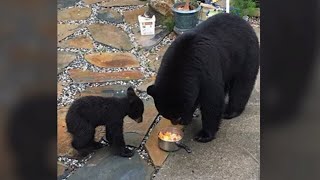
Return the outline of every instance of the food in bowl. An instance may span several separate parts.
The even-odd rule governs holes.
[[[158,137],[162,140],[172,142],[180,141],[182,138],[182,136],[178,134],[172,132],[166,131],[167,132],[162,132],[160,131],[158,135]]]

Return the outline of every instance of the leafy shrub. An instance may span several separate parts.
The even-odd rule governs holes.
[[[231,1],[231,5],[234,8],[229,11],[233,14],[239,15],[241,17],[248,15],[254,14],[254,13],[256,10],[256,2],[253,0],[233,0]]]
[[[174,18],[172,17],[167,17],[162,21],[162,25],[166,26],[166,27],[170,32],[173,31],[175,24]]]

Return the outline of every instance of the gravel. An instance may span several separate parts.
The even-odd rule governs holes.
[[[95,72],[116,72],[128,70],[139,70],[144,74],[146,78],[153,76],[157,73],[148,67],[150,60],[147,58],[150,53],[157,53],[162,46],[169,44],[174,41],[167,37],[163,39],[160,43],[148,51],[140,48],[135,39],[133,32],[133,28],[139,28],[137,23],[133,27],[124,22],[119,24],[111,23],[98,19],[97,16],[98,12],[105,7],[100,7],[101,3],[97,3],[89,5],[85,5],[81,0],[76,5],[68,8],[79,7],[83,8],[84,7],[91,8],[92,12],[89,18],[85,20],[75,20],[59,21],[58,24],[69,24],[84,25],[73,34],[63,40],[66,40],[81,36],[85,36],[93,40],[94,40],[90,32],[86,26],[92,24],[98,23],[105,24],[111,24],[116,26],[126,32],[134,46],[134,47],[130,52],[136,56],[140,63],[140,67],[136,68],[106,68],[98,67],[86,61],[83,57],[87,54],[99,52],[125,52],[98,42],[94,42],[94,49],[62,48],[57,48],[57,51],[66,52],[71,52],[76,54],[76,59],[66,66],[62,72],[57,75],[57,80],[63,84],[62,94],[57,99],[57,106],[60,107],[70,105],[81,92],[90,87],[95,87],[113,85],[130,85],[136,88],[143,83],[143,80],[119,81],[114,81],[99,83],[77,83],[72,80],[68,74],[68,70],[73,69],[80,69]],[[94,152],[87,157],[81,160],[63,156],[58,157],[58,161],[67,166],[69,171],[62,179],[66,179],[75,169],[82,167],[91,158]],[[154,126],[160,121],[160,117],[157,117],[141,144],[139,148],[136,149],[141,158],[147,161],[148,164],[153,165],[144,146]],[[143,7],[143,5],[137,5],[139,6],[115,7],[110,8],[123,15],[123,12]],[[138,96],[142,99],[148,99],[151,97],[145,92],[137,91]],[[100,142],[108,145],[102,139]]]
[[[116,26],[126,32],[130,38],[130,40],[133,44],[134,48],[129,52],[135,55],[138,59],[140,63],[140,67],[136,68],[106,68],[98,67],[86,61],[83,57],[87,54],[99,52],[125,52],[120,50],[106,45],[98,42],[94,42],[94,49],[62,48],[57,48],[57,51],[65,52],[69,52],[76,53],[76,59],[70,63],[67,67],[65,67],[64,71],[57,75],[57,79],[64,84],[64,87],[61,96],[57,99],[58,103],[58,107],[61,106],[65,106],[69,105],[73,102],[77,95],[87,88],[92,87],[112,85],[125,85],[129,84],[135,88],[139,86],[142,82],[142,80],[120,81],[115,81],[100,83],[75,83],[70,77],[67,70],[73,69],[77,69],[86,70],[94,72],[118,72],[128,70],[137,70],[142,72],[146,78],[156,75],[154,71],[147,66],[150,61],[147,57],[149,52],[157,52],[161,46],[171,43],[173,41],[166,37],[161,43],[160,43],[149,51],[144,50],[139,48],[135,40],[134,35],[132,29],[134,28],[126,23],[116,24],[101,20],[97,18],[97,14],[99,10],[104,9],[104,7],[100,7],[101,3],[97,3],[89,5],[86,5],[81,1],[74,6],[67,8],[80,7],[88,7],[92,9],[91,16],[86,20],[81,20],[73,21],[69,20],[65,21],[59,21],[58,24],[70,24],[85,25],[85,26],[96,23],[111,24]],[[66,40],[81,36],[85,36],[93,40],[94,40],[90,32],[87,27],[83,27],[78,30],[73,34],[64,39]],[[121,14],[125,11],[129,11],[135,9],[143,7],[145,5],[137,5],[139,6],[116,7],[110,8],[117,11]],[[140,92],[142,93],[138,93],[139,97],[143,99],[151,98],[144,92]],[[139,27],[136,23],[135,27]]]

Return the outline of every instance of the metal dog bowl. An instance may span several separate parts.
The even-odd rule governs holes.
[[[180,135],[181,137],[181,139],[177,141],[166,141],[160,138],[158,133],[158,144],[160,148],[161,149],[168,152],[173,152],[179,150],[181,148],[185,149],[188,153],[190,153],[192,152],[190,148],[183,144],[181,142],[182,139],[184,134],[183,134],[182,130],[179,129],[174,127],[166,127],[168,128],[161,129],[159,133],[162,132],[162,133],[169,132]]]

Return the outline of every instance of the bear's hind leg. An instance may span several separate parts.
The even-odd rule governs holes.
[[[196,135],[195,140],[199,142],[205,143],[211,141],[215,138],[215,135],[219,128],[221,120],[221,116],[223,111],[224,103],[224,91],[223,87],[219,87],[219,85],[211,83],[212,84],[207,87],[201,89],[200,106],[202,117],[202,130]]]
[[[73,135],[72,146],[75,149],[79,152],[80,156],[86,156],[94,150],[95,150],[94,138],[95,130],[94,128],[89,125],[87,127],[82,129],[82,131],[77,133]]]
[[[244,110],[247,103],[249,99],[255,83],[258,70],[259,66],[258,55],[256,52],[251,52],[251,55],[247,58],[253,58],[253,60],[249,61],[252,64],[246,64],[246,67],[239,74],[234,77],[232,83],[230,84],[229,97],[229,101],[227,106],[222,117],[224,119],[231,119],[236,117],[240,115]]]

